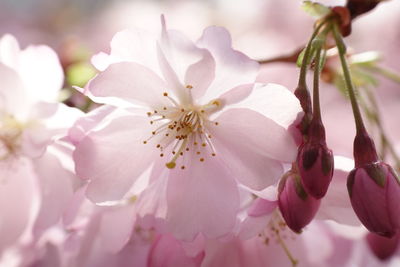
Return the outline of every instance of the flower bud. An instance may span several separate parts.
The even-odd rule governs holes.
[[[357,167],[350,172],[347,182],[347,186],[352,206],[356,214],[365,227],[370,231],[386,237],[391,237],[395,235],[400,225],[400,182],[398,177],[390,166],[382,162],[375,162],[373,163],[365,164],[361,167]]]
[[[366,237],[367,242],[370,248],[375,255],[377,257],[382,260],[385,260],[390,258],[396,251],[398,247],[400,239],[400,235],[398,234],[397,234],[391,238],[384,237],[373,233],[369,233]]]
[[[367,12],[368,12],[376,7],[382,0],[348,0],[346,6],[349,9],[352,20],[353,19],[358,16]]]
[[[278,205],[284,219],[289,228],[295,232],[300,233],[303,227],[310,223],[314,217],[320,205],[320,201],[307,194],[302,185],[300,179],[299,175],[294,170],[290,170],[283,176],[280,182],[278,190]]]
[[[299,147],[297,158],[297,163],[302,183],[306,192],[315,198],[320,199],[326,194],[333,175],[334,163],[332,151],[327,146],[325,140],[325,131],[321,121],[319,120],[312,120],[309,130],[309,140],[307,141]]]

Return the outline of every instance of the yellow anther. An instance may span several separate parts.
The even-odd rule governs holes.
[[[171,161],[171,162],[166,163],[166,167],[170,169],[171,169],[175,168],[176,164],[176,163]]]

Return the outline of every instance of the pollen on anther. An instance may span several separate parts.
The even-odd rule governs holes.
[[[198,143],[196,142],[194,142],[194,145],[198,145]]]
[[[202,143],[202,147],[205,147],[206,145],[206,143]]]
[[[198,151],[196,153],[197,155],[201,155],[199,154],[202,152]]]
[[[167,107],[163,107],[163,110],[167,110]]]
[[[143,144],[147,144],[147,141],[143,141]]]
[[[155,135],[157,133],[154,131],[153,130],[152,135]]]
[[[216,127],[218,125],[220,124],[217,122],[215,122]]]
[[[216,154],[214,153],[210,154],[213,156],[216,156]]]
[[[189,148],[186,148],[186,151],[189,151]]]
[[[182,108],[181,111],[182,112],[186,111]]]
[[[159,144],[158,143],[156,147],[159,148],[160,148],[161,145]]]
[[[200,162],[204,162],[204,158],[200,158]]]
[[[162,153],[161,152],[160,157],[163,157],[165,155]]]
[[[191,85],[186,85],[187,90],[188,89],[192,89],[194,87]]]
[[[185,170],[185,166],[181,166],[182,171],[184,168]]]
[[[170,169],[171,169],[175,168],[176,164],[176,163],[172,161],[173,162],[170,162],[166,163],[166,167]]]
[[[171,153],[175,155],[177,153],[175,151],[171,151],[173,152]]]
[[[151,112],[147,112],[147,115],[150,116],[151,116]]]
[[[180,152],[180,155],[183,156],[183,152]]]
[[[163,96],[168,96],[168,94],[169,93],[165,92],[164,91]]]

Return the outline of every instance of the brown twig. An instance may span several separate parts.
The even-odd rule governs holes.
[[[292,53],[287,55],[284,55],[268,59],[259,60],[257,61],[261,64],[278,63],[278,62],[285,63],[296,63],[299,55],[302,51],[304,47],[300,47],[302,48],[296,50]]]

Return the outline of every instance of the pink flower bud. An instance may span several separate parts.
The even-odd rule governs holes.
[[[398,177],[392,168],[388,164],[381,162],[376,162],[365,164],[352,170],[349,174],[347,182],[347,186],[352,206],[356,214],[360,220],[369,231],[388,237],[395,235],[400,225],[400,182]]]
[[[320,199],[326,194],[333,175],[334,163],[332,151],[327,146],[325,140],[325,131],[321,121],[319,120],[313,120],[310,125],[309,132],[309,140],[298,148],[297,163],[302,183],[306,192],[315,198]]]
[[[320,205],[320,201],[307,194],[302,185],[300,179],[299,175],[294,170],[290,170],[283,176],[280,182],[278,190],[278,202],[279,208],[285,221],[289,228],[295,232],[300,233],[303,227],[310,223],[317,211]]]
[[[309,194],[318,199],[322,198],[326,194],[333,175],[333,166],[334,164],[332,151],[324,144],[320,144],[304,143],[299,149],[297,160],[299,171],[304,188],[307,192]]]
[[[400,239],[400,235],[398,234],[397,234],[391,238],[384,237],[373,233],[369,233],[366,237],[367,242],[370,248],[375,255],[377,257],[382,260],[385,260],[390,258],[396,251],[398,247]]]

